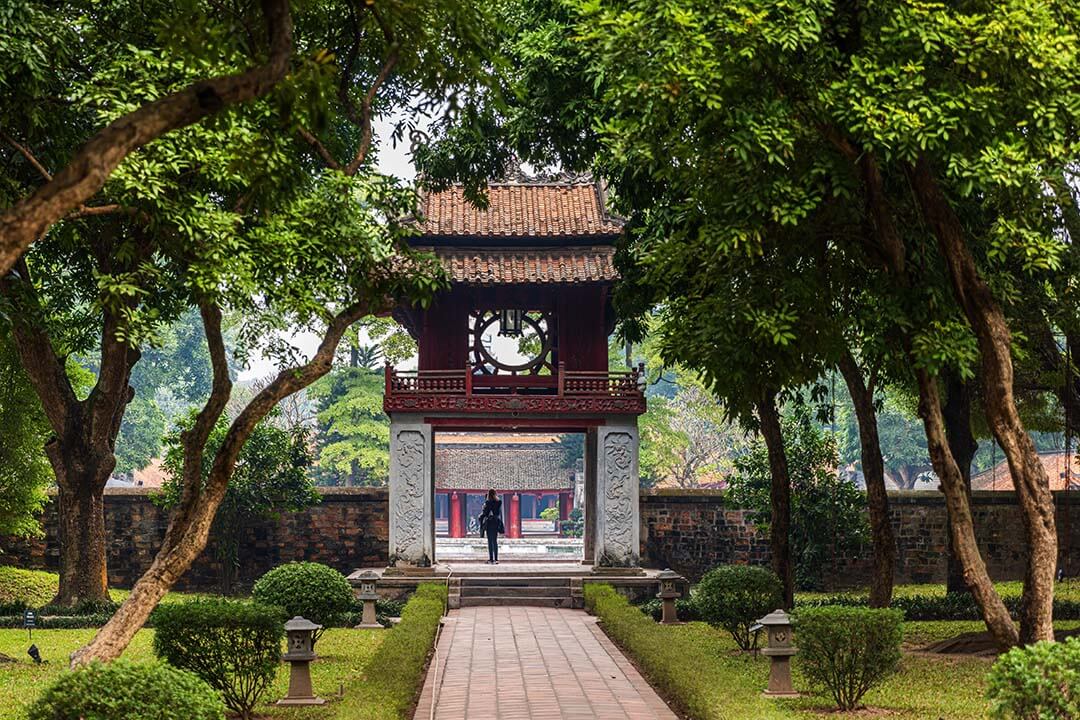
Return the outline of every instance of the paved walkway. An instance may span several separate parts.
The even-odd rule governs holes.
[[[675,716],[630,663],[596,625],[595,619],[582,611],[533,607],[476,607],[450,611],[440,640],[438,663],[432,661],[414,720],[429,720],[433,694],[437,689],[434,716],[437,720],[677,720]]]

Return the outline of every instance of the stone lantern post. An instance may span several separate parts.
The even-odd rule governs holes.
[[[298,616],[285,623],[287,646],[282,659],[290,663],[290,678],[287,696],[275,704],[286,706],[304,706],[325,704],[325,700],[314,695],[310,675],[310,662],[316,658],[313,648],[314,644],[314,633],[323,627]]]
[[[361,629],[383,629],[382,625],[377,622],[376,613],[376,602],[378,598],[376,587],[379,577],[376,572],[369,570],[359,574],[360,588],[356,597],[363,602],[361,622],[356,628]]]
[[[793,688],[791,676],[790,659],[797,651],[792,642],[792,628],[790,616],[780,608],[757,621],[766,628],[768,635],[768,647],[761,652],[770,658],[770,674],[767,688],[763,695],[770,697],[797,697],[798,693]]]
[[[657,577],[659,584],[659,591],[656,597],[662,600],[662,616],[659,624],[667,625],[679,624],[677,617],[676,600],[682,594],[678,589],[677,585],[683,578],[669,568],[659,573]]]

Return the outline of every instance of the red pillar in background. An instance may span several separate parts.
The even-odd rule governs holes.
[[[449,537],[454,538],[461,538],[465,536],[464,530],[462,524],[461,498],[459,492],[453,491],[449,493],[449,510],[448,514],[449,530]]]
[[[509,514],[510,520],[506,535],[509,538],[522,538],[521,525],[520,493],[512,493],[510,500],[510,512]]]
[[[564,521],[568,520],[573,508],[573,492],[559,492],[559,514],[560,520]]]

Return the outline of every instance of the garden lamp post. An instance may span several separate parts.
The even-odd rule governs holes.
[[[766,629],[768,634],[768,647],[761,652],[770,658],[770,674],[767,688],[763,694],[768,697],[797,697],[798,693],[793,688],[791,676],[790,659],[797,651],[792,642],[792,628],[790,616],[780,608],[757,621]]]
[[[325,700],[314,695],[310,675],[310,662],[316,658],[314,650],[314,633],[323,627],[297,615],[285,624],[287,647],[282,659],[290,663],[290,676],[288,692],[286,697],[278,701],[276,705],[289,706],[325,705]]]
[[[662,600],[662,613],[660,624],[667,625],[678,624],[676,605],[676,599],[682,596],[677,586],[682,579],[680,575],[669,568],[659,573],[657,577],[659,584],[659,591],[656,597]]]
[[[357,598],[363,602],[361,622],[356,628],[361,629],[383,629],[382,625],[378,623],[376,615],[376,602],[378,598],[376,587],[379,577],[376,572],[369,570],[362,573],[359,577],[360,587]]]

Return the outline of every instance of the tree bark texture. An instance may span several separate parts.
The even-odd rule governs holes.
[[[349,307],[333,318],[315,354],[307,364],[282,371],[249,402],[232,422],[221,446],[214,458],[206,481],[202,483],[203,450],[210,432],[223,411],[231,393],[225,349],[221,333],[221,312],[214,306],[203,306],[202,311],[214,372],[213,388],[210,397],[183,438],[185,457],[183,472],[184,488],[180,503],[174,511],[162,545],[150,567],[136,583],[129,597],[89,643],[71,656],[73,666],[97,660],[108,661],[120,656],[157,604],[205,548],[214,517],[223,500],[240,451],[257,424],[284,398],[306,387],[329,371],[341,337],[351,324],[368,313],[366,306],[358,304]]]
[[[5,275],[29,246],[53,225],[90,199],[102,188],[113,171],[132,152],[168,132],[196,123],[228,106],[263,96],[286,76],[292,52],[292,23],[288,0],[261,0],[269,41],[269,54],[266,62],[242,73],[197,82],[182,90],[163,97],[117,119],[99,131],[77,151],[68,164],[31,195],[20,200],[0,216],[0,276]]]
[[[956,371],[949,371],[942,375],[946,396],[942,411],[946,434],[950,449],[961,473],[969,504],[971,499],[971,464],[979,447],[972,431],[971,419],[972,388],[970,383],[961,379]],[[964,581],[963,568],[952,544],[952,534],[947,525],[947,592],[966,592],[968,588]]]
[[[115,315],[106,312],[103,324],[98,379],[89,396],[82,401],[77,398],[67,375],[63,359],[57,356],[49,337],[42,328],[18,315],[12,325],[12,333],[21,363],[39,399],[53,435],[44,448],[57,480],[60,554],[60,584],[54,604],[70,606],[89,601],[108,601],[107,560],[103,505],[104,486],[115,468],[115,444],[126,407],[134,394],[129,382],[131,371],[140,356],[139,351],[116,339],[120,321]],[[30,317],[39,311],[25,260],[18,259],[16,272],[0,279],[0,291],[6,296],[30,303]]]
[[[1006,606],[994,588],[977,544],[968,495],[959,467],[951,452],[945,431],[940,394],[936,382],[925,369],[917,368],[916,373],[919,390],[919,412],[924,424],[930,456],[945,496],[953,548],[962,565],[965,583],[977,601],[988,629],[1001,649],[1006,649],[1018,643],[1019,635]]]
[[[932,464],[940,480],[945,499],[953,546],[963,568],[965,582],[972,592],[988,628],[1001,648],[1010,647],[1018,642],[1018,635],[1007,610],[992,584],[977,545],[970,505],[961,474],[948,446],[942,415],[940,396],[935,380],[911,358],[920,395],[920,409]],[[888,271],[896,288],[904,293],[911,285],[906,262],[906,250],[894,220],[894,214],[889,205],[883,178],[873,153],[862,151],[844,137],[834,132],[825,132],[826,138],[857,168],[864,185],[864,199],[870,224],[866,245],[871,257],[881,262]],[[901,338],[905,351],[911,356],[910,338],[905,333]]]
[[[1011,334],[1004,315],[978,270],[966,239],[965,231],[934,176],[926,158],[921,158],[908,172],[914,194],[923,216],[937,239],[939,248],[946,261],[954,294],[977,338],[980,354],[985,411],[992,432],[1007,459],[1015,487],[1028,547],[1028,557],[1021,603],[1021,641],[1025,643],[1053,639],[1052,608],[1057,557],[1057,540],[1053,500],[1047,475],[1017,410],[1013,394],[1013,365],[1011,355]]]
[[[885,483],[884,462],[880,447],[875,409],[873,399],[874,389],[865,382],[862,371],[850,350],[845,350],[839,361],[839,367],[849,391],[858,421],[862,469],[866,486],[874,559],[874,569],[871,582],[869,603],[871,607],[889,607],[892,595],[896,549],[889,513],[889,503]]]
[[[791,509],[791,485],[779,413],[776,404],[776,393],[771,390],[765,390],[758,404],[758,417],[761,431],[767,450],[771,479],[771,492],[770,549],[772,569],[782,583],[785,608],[790,610],[794,604],[794,569],[790,539]]]

